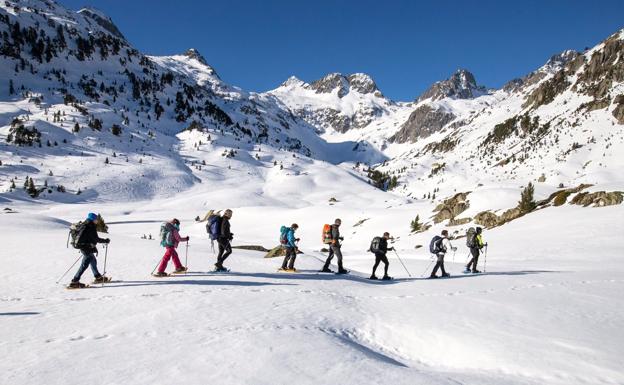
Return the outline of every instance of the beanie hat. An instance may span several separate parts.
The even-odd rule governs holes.
[[[97,214],[93,213],[89,213],[87,216],[87,220],[93,221],[97,220],[98,216]]]

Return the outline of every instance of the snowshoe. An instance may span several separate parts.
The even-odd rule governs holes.
[[[471,270],[468,268],[467,268],[463,270],[463,274],[467,274],[471,273]]]
[[[393,280],[393,277],[392,277],[385,275],[386,276],[382,277],[382,280],[386,281]]]
[[[167,277],[170,275],[164,272],[155,272],[157,273],[152,274],[153,276],[158,278]]]
[[[327,268],[324,268],[318,272],[325,273],[334,273],[331,269]]]
[[[186,273],[188,270],[188,268],[183,266],[179,269],[177,269],[172,273],[175,274],[179,274]]]
[[[439,277],[435,275],[430,275],[428,279],[438,279]]]
[[[479,274],[482,272],[478,270],[474,270],[473,269],[472,274]]]
[[[441,278],[446,278],[450,277],[450,274],[448,273],[443,273],[441,276]]]
[[[102,276],[98,276],[100,277],[96,277],[93,282],[95,284],[107,283],[111,282],[111,278],[110,277]]]
[[[369,279],[372,280],[378,280],[378,277],[373,274],[374,275],[371,275]]]
[[[349,272],[349,270],[343,269],[341,270],[339,270],[335,273],[339,275],[348,274]]]
[[[87,288],[90,286],[79,282],[71,282],[66,288],[71,290],[74,289],[78,289]]]
[[[214,271],[216,273],[222,273],[229,272],[230,270],[230,269],[220,266],[222,267],[216,267]]]

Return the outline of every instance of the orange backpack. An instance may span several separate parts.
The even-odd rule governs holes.
[[[322,243],[327,244],[331,244],[333,240],[332,235],[332,230],[331,225],[327,224],[324,224],[322,232]]]

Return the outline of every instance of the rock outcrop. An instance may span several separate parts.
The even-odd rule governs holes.
[[[402,125],[399,131],[389,139],[392,142],[400,143],[415,142],[420,138],[426,137],[440,130],[454,119],[455,115],[440,108],[435,108],[425,103],[413,111],[406,122]]]
[[[465,69],[458,69],[449,79],[435,83],[416,100],[419,102],[427,99],[438,100],[448,97],[458,99],[470,99],[481,95],[487,92],[485,87],[477,85],[474,75]]]
[[[469,202],[467,199],[467,197],[470,192],[464,192],[456,194],[452,197],[445,200],[441,203],[434,209],[435,215],[433,218],[434,223],[436,224],[448,219],[452,219],[454,218],[466,210],[469,206]]]

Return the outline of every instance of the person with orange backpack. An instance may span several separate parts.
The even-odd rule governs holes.
[[[337,274],[346,274],[349,272],[343,268],[341,248],[341,242],[344,238],[340,236],[339,228],[341,224],[341,219],[337,218],[328,230],[328,225],[325,225],[323,229],[323,243],[328,244],[329,246],[329,254],[327,259],[321,272],[328,273],[334,272],[329,268],[331,261],[335,255],[337,258],[338,269]]]

